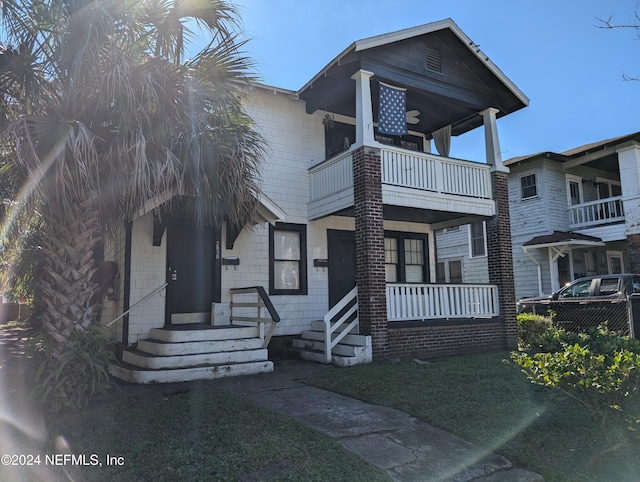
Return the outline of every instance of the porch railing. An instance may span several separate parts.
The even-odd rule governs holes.
[[[491,187],[490,166],[476,162],[460,160],[388,146],[383,146],[381,150],[382,174],[382,183],[425,191],[485,199],[491,199],[492,195]],[[353,187],[353,154],[349,151],[340,154],[309,169],[310,181],[310,201],[316,201],[341,192]]]
[[[325,330],[324,334],[325,338],[325,359],[326,363],[331,363],[332,359],[332,349],[347,335],[359,326],[359,320],[357,316],[358,307],[357,298],[357,287],[355,287],[324,315]],[[344,326],[347,321],[348,325]]]
[[[231,313],[230,320],[233,325],[234,322],[247,323],[257,323],[260,337],[263,341],[263,348],[267,347],[274,332],[277,324],[281,320],[268,295],[262,286],[254,286],[256,287],[234,288],[231,289],[231,301],[230,305]],[[246,298],[239,301],[234,301],[234,296],[240,296],[243,295],[256,295],[258,298],[246,299]],[[269,324],[269,330],[265,333],[264,328],[265,324]],[[257,311],[253,317],[250,311],[255,308]],[[238,314],[238,309],[245,310]],[[234,315],[234,309],[236,310]]]
[[[498,287],[493,285],[457,284],[388,284],[386,288],[387,306],[387,321],[429,320],[436,319],[495,317],[499,315]]]
[[[476,162],[459,160],[423,153],[385,146],[381,151],[382,161],[382,183],[442,193],[487,199],[491,199],[492,193],[491,189],[490,166]]]
[[[310,200],[312,201],[321,199],[349,188],[353,186],[353,179],[352,156],[351,152],[345,152],[316,166],[312,167],[309,171],[310,177]]]
[[[582,228],[595,226],[624,221],[625,217],[622,200],[622,196],[618,196],[609,198],[568,206],[569,222],[570,229]]]

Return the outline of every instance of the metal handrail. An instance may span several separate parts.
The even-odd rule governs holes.
[[[165,283],[152,291],[140,300],[127,310],[113,320],[104,326],[109,327],[129,313],[140,305],[148,299],[157,292],[169,285],[166,281]]]

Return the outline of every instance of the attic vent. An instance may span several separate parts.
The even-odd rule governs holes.
[[[426,69],[430,71],[441,73],[442,72],[441,59],[441,55],[440,51],[434,50],[435,49],[426,48]]]

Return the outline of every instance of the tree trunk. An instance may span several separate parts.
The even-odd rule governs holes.
[[[42,318],[42,326],[53,342],[52,356],[57,359],[66,351],[73,330],[85,331],[97,318],[95,299],[97,284],[93,278],[97,268],[94,255],[94,248],[101,239],[97,212],[91,199],[73,206],[47,205],[44,214],[46,221],[46,233],[42,245],[44,259],[43,276],[40,283],[42,298],[45,308]]]

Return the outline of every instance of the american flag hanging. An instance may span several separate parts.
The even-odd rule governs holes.
[[[379,133],[391,135],[404,135],[408,134],[406,120],[406,89],[394,87],[380,82],[379,93],[379,107],[378,130]]]

